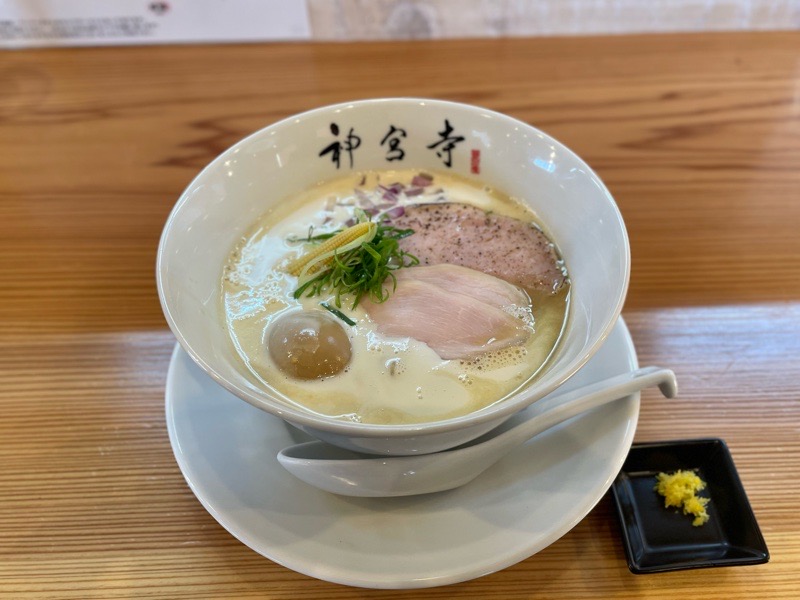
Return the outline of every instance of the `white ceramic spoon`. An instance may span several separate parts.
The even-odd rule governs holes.
[[[431,454],[407,456],[380,456],[360,454],[339,448],[320,441],[315,441],[289,446],[276,455],[281,465],[302,481],[329,492],[349,496],[374,497],[407,496],[447,490],[466,484],[516,447],[536,435],[581,413],[657,384],[664,395],[672,399],[677,393],[677,383],[673,371],[650,366],[600,381],[562,394],[552,395],[538,401],[525,411],[525,420],[509,428],[503,426],[467,444],[454,449]]]

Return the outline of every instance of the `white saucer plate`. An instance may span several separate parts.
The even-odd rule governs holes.
[[[216,520],[236,538],[260,554],[295,571],[330,582],[370,588],[418,588],[452,584],[489,574],[528,558],[559,539],[583,519],[609,489],[630,448],[638,419],[640,399],[639,393],[584,414],[534,438],[461,489],[414,497],[378,499],[339,497],[306,485],[285,471],[275,458],[279,449],[307,438],[283,421],[235,397],[211,380],[177,344],[169,368],[166,389],[166,413],[169,436],[179,467],[195,495]],[[627,328],[622,318],[598,353],[562,389],[566,390],[637,368],[637,356]]]

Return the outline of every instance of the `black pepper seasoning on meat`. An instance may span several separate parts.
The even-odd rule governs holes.
[[[415,234],[400,241],[402,249],[418,257],[423,265],[449,263],[472,268],[508,281],[528,291],[546,291],[551,293],[559,289],[565,278],[553,245],[537,226],[507,216],[487,213],[478,207],[462,203],[444,202],[445,203],[409,205],[405,209],[405,214],[394,219],[392,223],[395,227],[415,229]]]

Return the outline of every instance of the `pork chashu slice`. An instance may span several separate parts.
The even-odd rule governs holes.
[[[433,266],[420,266],[401,269],[395,272],[397,279],[397,288],[384,303],[364,302],[363,306],[382,334],[393,337],[409,337],[425,343],[444,359],[465,359],[477,356],[486,352],[524,343],[532,333],[532,320],[524,318],[530,301],[523,291],[507,282],[476,270],[455,265],[441,264]]]
[[[565,276],[552,243],[536,226],[508,216],[489,213],[475,206],[454,202],[408,205],[403,215],[391,220],[395,227],[412,229],[415,233],[399,241],[401,248],[417,257],[421,265],[452,264],[468,267],[499,278],[518,286],[529,292],[538,291],[553,292],[561,287]]]

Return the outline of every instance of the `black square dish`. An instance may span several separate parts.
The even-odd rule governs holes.
[[[634,444],[612,488],[622,531],[629,567],[633,573],[639,574],[705,567],[715,567],[766,563],[769,559],[769,553],[727,447],[721,438],[667,442]],[[710,520],[700,527],[692,526],[692,517],[675,508],[664,508],[664,498],[654,490],[658,472],[670,472],[693,469],[708,486],[699,494],[709,498],[707,509]]]

